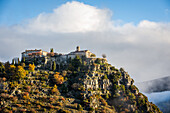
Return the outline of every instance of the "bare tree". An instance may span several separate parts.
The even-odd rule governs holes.
[[[105,58],[106,58],[106,54],[102,54],[102,57]]]

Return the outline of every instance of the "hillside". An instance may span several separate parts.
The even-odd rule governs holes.
[[[0,106],[1,104],[0,112],[34,112],[47,112],[70,113],[75,113],[79,112],[84,113],[90,112],[109,113],[147,113],[161,113],[158,107],[154,104],[148,101],[146,96],[139,92],[138,88],[134,84],[133,86],[134,81],[129,75],[123,68],[118,69],[111,65],[107,63],[107,60],[103,54],[104,58],[95,58],[95,54],[94,54],[87,50],[81,51],[79,47],[77,47],[77,50],[65,55],[54,53],[52,48],[49,53],[46,53],[41,50],[28,50],[22,53],[22,60],[17,59],[12,60],[12,65],[8,61],[4,65],[0,62],[0,93]]]

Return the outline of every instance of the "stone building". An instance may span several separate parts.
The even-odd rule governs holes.
[[[25,52],[22,52],[22,57],[40,57],[47,56],[48,52],[44,51],[43,52],[40,48],[39,50],[37,49],[33,50],[25,50]]]
[[[76,57],[77,56],[79,56],[81,58],[83,56],[87,57],[85,58],[90,58],[93,53],[92,53],[88,50],[80,50],[80,46],[77,46],[77,47],[76,51],[70,52],[71,53],[67,54],[68,58],[71,58],[72,59]]]

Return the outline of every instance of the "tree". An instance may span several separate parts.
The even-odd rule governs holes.
[[[10,66],[10,65],[9,61],[7,61],[4,66],[5,66],[5,71],[8,72],[9,72]]]
[[[72,61],[72,66],[73,66],[75,71],[78,71],[79,70],[81,65],[82,65],[82,60],[77,54],[76,56]]]
[[[10,65],[8,73],[9,76],[8,77],[12,80],[17,80],[22,79],[26,76],[26,72],[24,68],[21,66],[17,66],[17,67],[14,65]]]
[[[53,48],[51,48],[50,51],[51,53],[54,52]]]
[[[4,72],[5,70],[5,69],[4,65],[0,62],[0,72]]]
[[[24,69],[25,66],[25,63],[21,63],[21,65]]]
[[[54,75],[54,82],[57,84],[62,84],[64,80],[64,77],[58,74],[60,73],[56,72]]]
[[[105,74],[103,79],[108,79],[107,75]]]
[[[24,63],[25,63],[25,57],[22,57],[22,58],[21,62]]]
[[[102,54],[102,57],[105,58],[106,58],[106,54]]]
[[[91,57],[96,57],[96,55],[95,54],[91,54]]]
[[[21,66],[17,66],[16,71],[16,77],[14,78],[18,79],[22,79],[26,76],[26,72],[24,68]]]
[[[125,72],[123,68],[121,66],[120,71],[121,72]]]
[[[82,104],[78,104],[77,109],[80,111],[84,110],[82,109],[84,108],[80,105]]]
[[[95,63],[100,64],[101,62],[101,61],[98,57],[95,61]]]
[[[14,65],[14,59],[12,59],[12,65]]]
[[[51,89],[51,93],[54,94],[59,95],[59,92],[56,85],[53,85],[55,86]]]
[[[18,57],[18,64],[20,64],[20,61]]]
[[[52,68],[53,71],[57,70],[56,69],[56,65],[55,61],[53,61]]]
[[[34,59],[33,63],[36,65],[37,65],[37,60],[35,56]]]
[[[106,99],[109,99],[109,95],[107,93],[105,96]]]
[[[33,64],[29,64],[29,69],[30,71],[34,71],[35,67],[35,65]]]
[[[7,76],[11,79],[15,79],[16,74],[15,76],[16,72],[16,66],[14,65],[10,65],[7,71],[6,71],[9,76]]]

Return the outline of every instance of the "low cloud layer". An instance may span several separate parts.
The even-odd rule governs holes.
[[[20,53],[26,49],[42,48],[44,50],[49,51],[49,49],[53,47],[57,53],[58,52],[67,53],[74,50],[78,44],[82,49],[88,49],[93,52],[100,57],[103,53],[106,54],[109,62],[117,67],[122,67],[129,72],[132,78],[136,81],[143,81],[161,77],[169,75],[170,71],[169,62],[170,64],[170,50],[169,52],[170,44],[170,23],[153,22],[146,20],[142,20],[139,24],[135,25],[132,23],[127,23],[122,25],[116,22],[118,20],[111,20],[113,12],[107,9],[99,9],[95,7],[78,2],[67,2],[67,3],[55,9],[54,9],[52,13],[43,13],[32,19],[30,19],[26,22],[21,24],[8,27],[0,27],[0,60],[4,61],[7,60],[11,60],[12,57],[20,56]]]
[[[148,98],[149,101],[155,103],[156,104],[161,102],[168,101],[170,100],[170,96],[168,95],[170,95],[170,91],[164,91],[166,92],[161,92],[155,93],[145,94]],[[158,99],[158,97],[159,97],[159,98]]]

